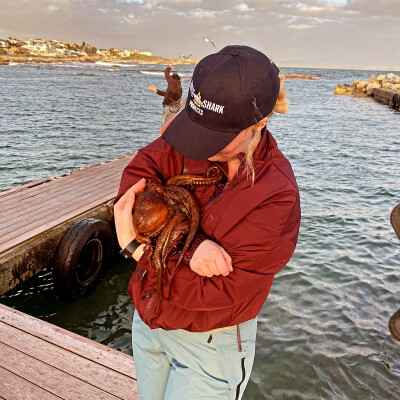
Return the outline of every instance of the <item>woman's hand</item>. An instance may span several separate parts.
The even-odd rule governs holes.
[[[149,89],[154,92],[156,93],[157,91],[157,89],[155,85],[149,85],[148,89]]]
[[[135,200],[135,195],[144,189],[146,182],[144,178],[143,178],[129,189],[119,200],[114,206],[114,217],[117,236],[120,247],[123,249],[136,237],[136,233],[133,227],[132,212],[133,207]]]
[[[190,267],[193,271],[202,276],[211,277],[215,275],[221,275],[226,276],[233,271],[231,258],[227,252],[220,246],[216,243],[210,240],[204,240],[198,247],[191,258]]]

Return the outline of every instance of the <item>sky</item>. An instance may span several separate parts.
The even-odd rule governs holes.
[[[138,49],[169,58],[192,54],[191,59],[198,60],[216,51],[204,38],[212,39],[218,50],[229,44],[244,44],[254,47],[268,55],[279,66],[292,66],[400,70],[400,0],[181,0],[0,0],[0,38],[4,39],[8,37],[52,39],[77,43],[85,42],[99,48]]]

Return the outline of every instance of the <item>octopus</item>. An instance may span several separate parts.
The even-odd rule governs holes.
[[[147,181],[144,190],[136,195],[133,211],[133,226],[137,233],[136,240],[146,245],[143,251],[149,251],[149,259],[157,275],[157,288],[158,294],[162,299],[162,285],[163,273],[165,269],[167,256],[173,243],[180,237],[186,237],[182,250],[177,261],[175,269],[179,266],[197,231],[200,220],[200,209],[198,203],[190,192],[185,186],[212,185],[223,179],[223,173],[217,166],[210,166],[206,172],[206,176],[190,175],[180,175],[173,177],[166,182],[164,186],[151,181]]]

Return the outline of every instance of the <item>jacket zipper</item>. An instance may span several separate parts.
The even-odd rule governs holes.
[[[228,180],[228,176],[226,173],[217,163],[213,162],[213,164],[217,166],[223,173],[226,177],[227,178],[227,182],[225,185],[225,186],[219,195],[215,197],[212,201],[205,206],[204,211],[206,211],[210,206],[215,204],[218,200],[219,201],[222,195],[227,192],[227,191],[231,186],[231,181]]]

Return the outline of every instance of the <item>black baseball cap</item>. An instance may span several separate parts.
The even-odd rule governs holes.
[[[253,125],[271,113],[276,103],[280,87],[279,74],[279,69],[266,55],[251,47],[238,45],[232,45],[224,48],[218,52],[207,56],[198,63],[194,71],[188,94],[185,108],[166,124],[161,132],[165,141],[184,156],[195,160],[206,159],[212,157],[224,148],[243,130]]]

